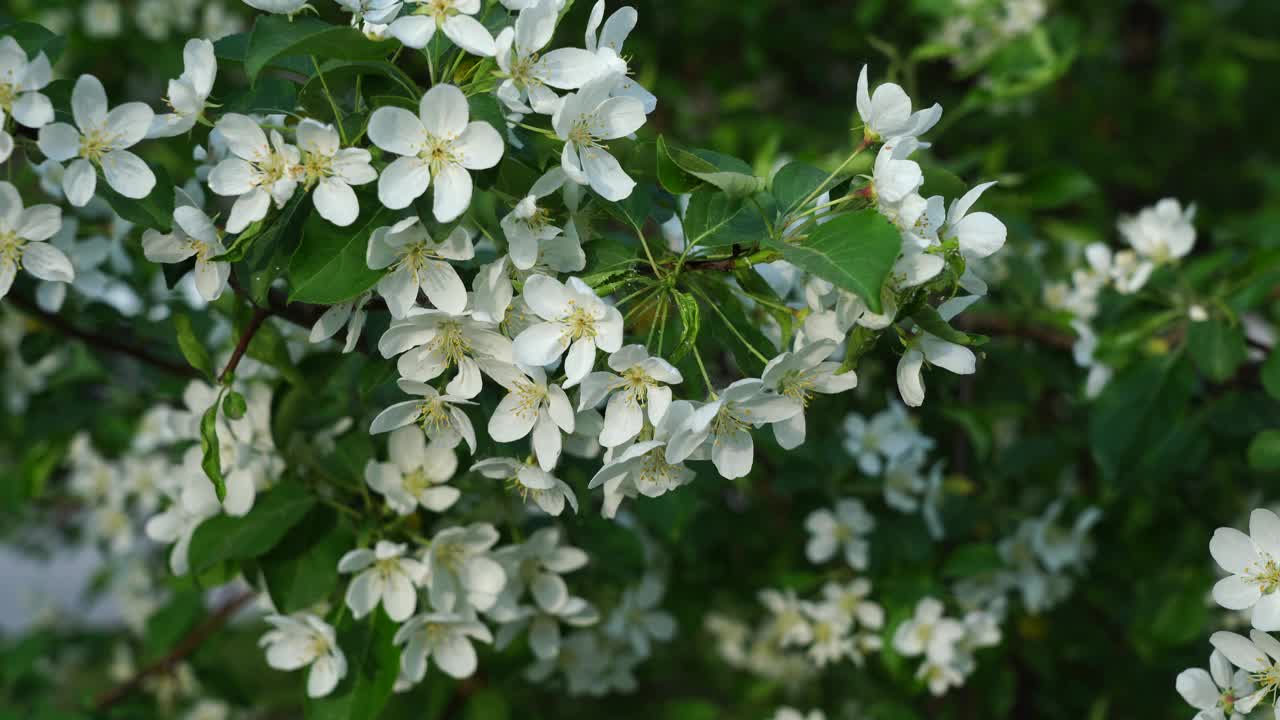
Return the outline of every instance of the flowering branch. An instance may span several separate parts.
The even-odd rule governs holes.
[[[248,325],[242,334],[226,366],[218,377],[219,383],[226,383],[240,362],[254,336],[270,312],[261,308],[256,308]]]

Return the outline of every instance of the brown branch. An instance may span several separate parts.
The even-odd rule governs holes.
[[[227,624],[234,615],[254,597],[254,593],[249,590],[227,601],[216,610],[201,624],[194,629],[176,646],[165,656],[145,667],[128,680],[102,693],[95,701],[95,711],[100,712],[116,704],[141,687],[145,680],[154,675],[167,672],[180,662],[193,653],[210,637]]]
[[[220,374],[218,378],[219,383],[225,384],[240,362],[254,336],[269,314],[269,311],[261,308],[256,308],[250,321],[241,336],[226,366]]]
[[[1063,350],[1071,350],[1077,340],[1072,334],[1050,327],[1021,323],[1014,319],[1000,315],[977,313],[967,313],[955,318],[954,325],[959,329],[984,334],[1013,337],[1031,340],[1047,346]]]
[[[142,348],[131,345],[111,335],[98,333],[78,328],[61,316],[47,312],[25,298],[12,294],[6,299],[27,314],[38,318],[47,326],[65,335],[79,340],[96,348],[131,357],[143,363],[176,375],[193,378],[201,378],[201,373],[191,366],[154,355]]]

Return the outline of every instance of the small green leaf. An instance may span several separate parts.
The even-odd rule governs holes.
[[[652,209],[652,196],[647,187],[643,185],[637,185],[629,197],[619,202],[602,201],[607,212],[620,221],[628,225],[638,233],[642,232]]]
[[[255,83],[262,70],[275,59],[283,57],[308,55],[329,59],[352,60],[373,60],[383,58],[394,50],[395,43],[380,43],[369,39],[360,31],[350,27],[333,25],[314,18],[288,18],[277,15],[258,16],[248,42],[244,57],[245,71],[251,83]]]
[[[231,391],[225,397],[222,403],[223,412],[230,420],[238,420],[244,417],[247,410],[247,404],[243,395],[236,391]]]
[[[13,38],[28,56],[34,57],[38,52],[44,52],[51,64],[56,64],[66,46],[65,38],[38,24],[23,21],[5,24],[0,27],[0,36],[8,36]]]
[[[200,439],[202,454],[201,466],[214,486],[216,495],[219,501],[224,500],[226,495],[226,484],[222,475],[220,449],[220,444],[217,432],[217,416],[220,402],[216,402],[203,413],[200,425]]]
[[[780,251],[784,259],[805,270],[861,297],[873,312],[882,312],[881,290],[892,269],[901,248],[901,237],[894,225],[872,208],[837,216],[823,225],[815,225],[801,244],[767,238],[765,242]]]
[[[936,309],[930,306],[926,306],[910,317],[921,329],[944,340],[961,345],[982,345],[986,340],[981,336],[974,336],[951,327],[948,322],[941,317]]]
[[[315,498],[302,486],[295,482],[285,481],[265,493],[259,494],[252,509],[243,517],[220,515],[207,520],[198,527],[191,542],[189,559],[192,572],[199,573],[223,561],[254,558],[269,552],[315,505]]]
[[[656,168],[659,181],[663,188],[674,195],[689,193],[703,185],[703,181],[681,169],[671,157],[667,144],[663,136],[659,136],[656,143]]]
[[[1272,350],[1268,358],[1263,364],[1261,368],[1261,378],[1264,388],[1270,396],[1280,401],[1280,347]]]
[[[701,315],[699,305],[695,298],[688,293],[677,290],[673,290],[672,294],[679,313],[681,328],[680,338],[670,357],[672,362],[679,362],[694,348],[701,328]]]
[[[684,219],[686,242],[689,247],[716,247],[736,244],[754,246],[762,242],[767,234],[767,230],[762,219],[752,208],[748,208],[742,198],[733,197],[711,187],[705,187],[692,193]]]
[[[949,577],[958,578],[969,577],[1001,569],[1005,566],[995,547],[988,543],[972,543],[957,548],[946,560],[943,567],[943,574]]]
[[[1188,350],[1197,367],[1204,375],[1217,382],[1223,382],[1232,377],[1239,366],[1246,358],[1246,346],[1240,326],[1220,317],[1214,317],[1201,322],[1191,322],[1186,339]]]
[[[468,98],[469,114],[470,121],[484,121],[491,125],[500,137],[506,138],[507,128],[505,115],[495,96],[488,93],[474,94]]]
[[[801,209],[801,205],[807,197],[816,197],[833,186],[838,179],[833,178],[832,182],[826,183],[829,173],[805,163],[793,162],[780,169],[774,176],[772,183],[772,192],[777,202],[779,213],[785,217]]]
[[[119,216],[136,225],[166,233],[171,232],[175,202],[175,189],[167,172],[160,165],[150,165],[157,181],[148,197],[140,199],[126,198],[115,191],[106,182],[99,182],[98,191]]]
[[[175,314],[174,321],[179,347],[184,357],[190,365],[212,380],[214,376],[214,370],[210,356],[207,350],[197,337],[192,326],[190,317],[184,314]]]
[[[279,370],[284,377],[291,383],[295,385],[303,385],[305,381],[289,355],[285,340],[277,328],[265,322],[255,333],[247,349],[247,354],[251,357]]]
[[[370,270],[366,258],[369,239],[375,229],[392,224],[394,215],[375,201],[362,203],[361,217],[349,228],[338,228],[314,213],[303,226],[301,241],[288,266],[288,276],[292,289],[290,300],[320,304],[335,304],[352,299],[375,285],[385,273],[380,270]]]
[[[685,173],[714,186],[733,197],[745,197],[753,195],[764,189],[764,181],[754,176],[751,166],[739,159],[707,150],[687,150],[663,143],[667,150],[667,156],[675,166]],[[659,172],[663,171],[660,164]]]
[[[1280,470],[1280,430],[1266,430],[1256,435],[1251,442],[1248,449],[1248,460],[1251,467],[1256,470],[1265,471]]]

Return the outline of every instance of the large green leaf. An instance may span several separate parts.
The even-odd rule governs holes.
[[[772,192],[777,202],[779,213],[784,216],[789,215],[799,209],[806,198],[815,197],[830,189],[835,180],[828,184],[829,173],[805,163],[793,162],[781,168],[775,175],[772,182]]]
[[[378,717],[390,697],[400,668],[399,650],[392,642],[398,626],[387,617],[385,612],[379,611],[360,621],[353,620],[348,612],[345,621],[338,626],[338,642],[349,662],[346,676],[329,696],[309,701],[306,708],[306,720],[368,720]]]
[[[1261,370],[1261,379],[1265,390],[1275,399],[1280,400],[1280,348],[1272,350],[1269,356],[1263,364]]]
[[[207,350],[197,337],[193,328],[190,317],[184,314],[176,314],[173,319],[179,347],[184,357],[190,365],[200,371],[209,379],[213,379],[214,375],[213,363]]]
[[[14,22],[0,25],[0,36],[11,36],[29,56],[34,56],[40,52],[44,52],[51,64],[56,64],[66,46],[65,38],[52,32],[41,25],[29,22]]]
[[[301,242],[289,264],[288,273],[291,289],[290,300],[321,304],[335,304],[352,299],[375,285],[383,275],[383,271],[369,269],[366,258],[369,238],[376,228],[392,224],[394,216],[377,202],[366,200],[362,205],[362,214],[350,228],[338,228],[314,213],[303,227]]]
[[[1246,357],[1245,341],[1239,324],[1232,324],[1222,317],[1214,317],[1202,322],[1192,322],[1187,333],[1187,347],[1190,355],[1199,370],[1212,380],[1222,382],[1230,378]]]
[[[767,242],[781,252],[784,259],[805,270],[861,297],[873,312],[881,312],[881,290],[892,269],[901,248],[901,238],[897,229],[874,209],[867,209],[838,216],[823,224],[815,224],[800,244],[766,238]]]
[[[768,234],[762,219],[754,209],[748,207],[742,198],[734,197],[711,187],[705,187],[692,193],[684,218],[685,240],[689,246],[713,247],[738,244],[745,245],[756,245],[762,242]]]
[[[334,512],[326,508],[314,508],[302,522],[291,529],[281,542],[258,561],[273,603],[278,610],[287,613],[303,610],[324,599],[338,586],[339,577],[337,566],[340,558],[355,545],[355,540],[351,533],[338,524]]]
[[[189,555],[191,571],[196,574],[223,561],[257,557],[272,549],[290,529],[300,521],[314,506],[316,500],[302,485],[286,480],[257,498],[254,506],[245,517],[218,516],[205,521],[196,530],[191,543]]]
[[[245,71],[251,83],[255,82],[260,72],[276,58],[307,55],[328,59],[351,60],[371,60],[383,58],[394,50],[395,43],[380,43],[369,39],[360,31],[350,27],[333,25],[314,18],[288,18],[276,15],[267,15],[258,17],[249,39],[244,57]]]
[[[1264,471],[1280,470],[1280,430],[1268,430],[1260,433],[1253,438],[1248,449],[1248,460],[1251,467],[1257,470]]]
[[[1195,383],[1195,374],[1188,363],[1176,356],[1166,356],[1136,362],[1115,377],[1099,397],[1090,420],[1089,435],[1090,447],[1105,475],[1113,480],[1132,475],[1138,468],[1168,464],[1171,455],[1189,457],[1191,442],[1196,425],[1188,417],[1190,400]]]
[[[105,181],[99,180],[98,191],[120,217],[142,227],[156,230],[163,233],[171,232],[175,202],[175,189],[169,176],[162,166],[151,165],[156,181],[155,187],[147,197],[139,199],[127,198],[113,190]]]
[[[763,189],[764,181],[754,176],[751,166],[742,160],[708,150],[686,150],[665,142],[661,145],[666,148],[666,153],[659,153],[658,172],[664,186],[680,188],[689,186],[688,179],[674,172],[674,167],[690,176],[714,186],[728,194],[737,197],[744,197],[756,194]],[[670,165],[663,159],[664,154]]]

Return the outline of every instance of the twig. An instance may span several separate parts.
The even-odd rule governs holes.
[[[245,353],[253,337],[271,312],[261,308],[255,308],[253,316],[241,336],[226,366],[218,377],[219,383],[225,383],[234,371]]]
[[[6,299],[25,313],[39,318],[47,326],[67,336],[75,338],[91,346],[108,351],[129,356],[143,363],[176,375],[193,378],[203,377],[194,367],[151,354],[146,350],[129,344],[110,335],[102,334],[78,328],[60,316],[43,310],[23,297],[12,294]]]
[[[954,323],[957,328],[967,331],[995,335],[1017,337],[1032,340],[1041,344],[1060,349],[1070,350],[1077,340],[1071,334],[1049,327],[1021,323],[1011,318],[991,314],[969,313],[957,317]]]
[[[145,680],[153,675],[166,672],[178,663],[196,651],[205,641],[219,630],[245,605],[254,598],[254,593],[246,591],[226,602],[210,615],[203,623],[195,628],[176,646],[165,656],[145,667],[128,680],[102,693],[95,701],[95,711],[100,712],[118,703],[140,687]]]

